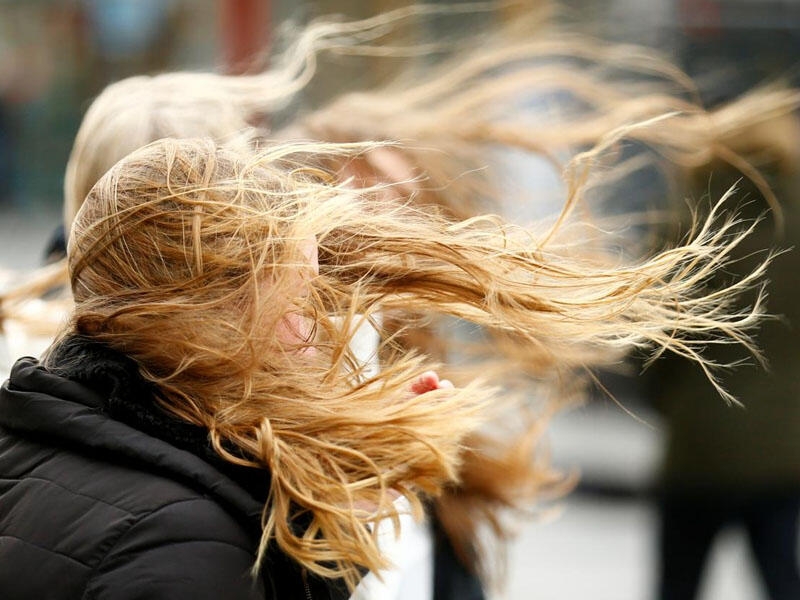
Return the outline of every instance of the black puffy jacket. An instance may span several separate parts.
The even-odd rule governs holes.
[[[260,516],[269,482],[265,471],[235,467],[218,459],[207,447],[203,430],[173,419],[156,408],[151,395],[132,362],[94,344],[73,338],[60,346],[55,359],[64,369],[47,370],[33,358],[20,359],[0,391],[0,597],[4,600],[81,599],[131,600],[136,599],[345,599],[349,595],[340,583],[306,577],[299,567],[274,549],[269,552],[260,577],[251,577],[260,528]]]
[[[248,572],[254,563],[260,529],[260,516],[270,486],[267,472],[235,466],[220,459],[208,446],[206,431],[168,416],[154,403],[152,391],[139,375],[135,362],[78,336],[61,341],[46,368],[33,358],[19,359],[0,391],[0,600],[86,599],[216,599],[345,600],[349,595],[342,581],[311,577],[275,548],[269,549],[259,578],[253,579]],[[481,582],[459,563],[449,542],[435,522],[434,600],[484,600]]]

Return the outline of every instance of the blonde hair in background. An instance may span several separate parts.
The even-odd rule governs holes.
[[[371,43],[405,24],[417,24],[428,15],[454,15],[479,11],[491,14],[495,9],[488,2],[470,2],[454,6],[414,4],[369,18],[349,22],[333,17],[318,19],[301,29],[295,29],[285,50],[271,59],[271,67],[263,72],[249,75],[226,75],[210,72],[175,72],[131,77],[109,85],[92,103],[81,122],[67,165],[64,184],[64,219],[67,230],[90,188],[116,162],[132,151],[152,141],[167,137],[211,136],[216,139],[224,139],[250,126],[266,127],[271,115],[291,104],[313,79],[322,53],[349,53],[355,47],[374,48]],[[412,51],[415,56],[421,56],[432,47],[415,45]]]
[[[438,204],[463,217],[479,211],[480,201],[497,202],[497,184],[484,172],[491,148],[516,148],[551,159],[560,170],[571,156],[611,137],[640,140],[676,164],[693,169],[721,158],[752,178],[775,209],[774,195],[747,158],[765,149],[748,144],[754,132],[800,107],[800,92],[792,89],[764,88],[712,111],[702,109],[694,83],[675,66],[648,48],[604,42],[562,30],[550,22],[550,2],[519,2],[529,11],[509,24],[469,40],[469,51],[457,41],[434,43],[418,40],[402,43],[389,36],[400,35],[425,17],[482,11],[490,18],[498,8],[489,3],[474,2],[449,6],[417,4],[355,22],[319,20],[296,32],[294,42],[273,60],[274,67],[259,74],[231,76],[207,72],[178,72],[128,78],[107,87],[92,103],[78,131],[65,173],[64,216],[67,230],[88,191],[105,171],[131,151],[159,138],[209,136],[222,141],[249,126],[256,126],[272,139],[307,139],[329,142],[402,141],[402,153],[379,151],[362,155],[355,173],[379,181],[404,181],[423,174],[428,184],[417,192],[420,202]],[[427,65],[412,61],[398,70],[394,81],[371,90],[349,90],[306,114],[298,114],[286,127],[271,131],[270,116],[294,102],[313,79],[320,53],[380,57],[386,61],[421,57],[436,51],[449,50],[448,58]],[[526,106],[526,102],[557,95],[571,107],[538,111]],[[631,126],[655,118],[665,118],[660,127],[643,128]],[[775,148],[778,141],[774,137],[766,142]]]
[[[450,315],[512,335],[554,369],[566,371],[599,365],[635,347],[675,351],[706,366],[699,351],[710,335],[744,343],[763,310],[760,302],[741,312],[731,306],[737,293],[755,285],[762,269],[720,291],[702,293],[702,283],[725,263],[725,256],[745,233],[733,231],[734,222],[714,212],[685,243],[637,264],[623,265],[608,256],[582,257],[560,245],[558,230],[544,238],[490,215],[460,221],[387,195],[383,186],[358,189],[320,166],[377,148],[376,144],[282,143],[255,152],[221,147],[210,140],[167,140],[137,150],[99,180],[76,218],[68,248],[75,308],[69,331],[87,336],[133,357],[145,377],[157,386],[162,407],[183,419],[209,429],[215,450],[231,462],[269,468],[272,480],[264,517],[259,562],[271,540],[301,565],[323,576],[343,576],[350,587],[358,580],[357,566],[378,569],[385,566],[372,532],[378,519],[398,517],[388,490],[400,491],[420,510],[419,493],[438,495],[444,486],[458,481],[463,442],[503,401],[497,389],[480,380],[453,391],[442,390],[413,397],[407,384],[427,368],[423,357],[408,352],[394,352],[377,375],[363,379],[348,349],[352,320],[391,310]],[[289,312],[312,320],[314,335],[292,344],[275,335],[275,324]],[[302,246],[312,236],[318,240],[320,271],[316,277],[303,257]],[[292,517],[308,510],[310,525],[302,534],[290,527]],[[298,293],[298,272],[308,287]],[[553,484],[540,471],[542,488]]]

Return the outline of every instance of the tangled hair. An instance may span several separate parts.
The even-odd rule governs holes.
[[[460,221],[387,195],[382,187],[358,188],[319,166],[377,147],[373,144],[278,143],[253,153],[202,139],[164,140],[145,146],[114,166],[93,188],[75,220],[68,248],[75,307],[69,330],[101,342],[135,359],[144,377],[156,385],[163,409],[209,430],[214,449],[230,462],[268,468],[273,482],[264,513],[259,562],[272,541],[301,565],[323,576],[340,576],[354,586],[360,565],[374,570],[386,566],[375,541],[376,521],[397,515],[391,489],[408,497],[419,511],[421,494],[438,495],[443,486],[458,482],[462,445],[499,401],[496,390],[482,382],[413,396],[408,383],[426,369],[423,356],[394,352],[376,376],[366,377],[347,349],[356,319],[373,320],[378,311],[445,314],[508,333],[559,369],[582,368],[634,347],[666,348],[702,362],[698,349],[712,336],[743,341],[761,313],[761,302],[740,313],[730,307],[731,298],[761,277],[761,270],[721,291],[697,292],[743,236],[713,213],[685,244],[633,265],[615,264],[607,257],[582,258],[560,246],[556,234],[544,240],[493,215]],[[287,315],[299,315],[313,323],[312,335],[291,341],[278,334]],[[302,247],[314,236],[319,244],[319,275],[313,273]],[[310,525],[298,531],[292,523],[304,514]]]

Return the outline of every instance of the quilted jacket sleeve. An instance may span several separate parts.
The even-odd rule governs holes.
[[[251,550],[252,544],[240,526],[218,505],[206,498],[195,498],[169,504],[151,513],[135,518],[130,526],[113,544],[90,578],[84,596],[85,600],[163,600],[179,598],[198,600],[225,598],[235,600],[265,600],[267,596],[261,578],[253,579],[249,572],[254,560]]]

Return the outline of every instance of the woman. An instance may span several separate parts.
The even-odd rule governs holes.
[[[760,302],[744,313],[731,311],[728,299],[752,285],[760,269],[721,292],[704,296],[695,290],[744,234],[731,234],[731,222],[714,223],[714,213],[690,242],[635,265],[581,259],[552,232],[548,241],[489,216],[463,221],[422,211],[377,189],[341,184],[321,167],[336,157],[376,147],[288,143],[253,152],[198,139],[164,140],[140,149],[118,163],[93,188],[75,220],[68,245],[74,308],[68,328],[42,362],[21,358],[0,393],[0,473],[7,483],[0,494],[0,585],[6,598],[55,597],[131,598],[138,597],[347,598],[365,572],[388,566],[377,543],[378,523],[401,518],[404,500],[418,517],[424,501],[457,481],[465,441],[498,404],[498,391],[477,380],[456,390],[428,369],[424,356],[391,350],[380,374],[368,377],[348,349],[354,322],[390,310],[452,315],[505,332],[537,351],[562,374],[638,346],[654,345],[700,360],[701,335],[711,332],[742,341],[761,311]]]
[[[586,166],[624,136],[665,148],[679,161],[694,165],[725,149],[726,135],[792,105],[793,97],[775,93],[762,95],[756,104],[763,110],[740,112],[724,109],[711,116],[678,95],[606,78],[608,70],[593,71],[565,57],[594,61],[616,73],[660,72],[667,80],[688,85],[678,71],[644,52],[621,53],[615,48],[538,27],[533,38],[497,36],[472,53],[457,52],[437,68],[411,71],[415,79],[371,91],[347,94],[279,129],[269,129],[270,115],[289,104],[313,77],[317,54],[326,50],[370,51],[368,44],[415,16],[458,9],[418,5],[355,23],[318,22],[305,29],[269,72],[243,77],[230,77],[209,73],[175,73],[128,79],[108,87],[92,104],[77,136],[65,178],[65,221],[68,228],[92,185],[114,162],[139,146],[161,137],[207,135],[226,140],[248,124],[259,123],[259,137],[296,138],[358,142],[368,139],[410,139],[409,144],[366,144],[358,154],[343,152],[328,154],[324,165],[340,182],[354,178],[357,186],[383,185],[382,194],[402,203],[410,196],[421,206],[436,206],[455,217],[477,216],[480,201],[500,202],[503,188],[484,167],[498,147],[519,148],[553,158],[576,145],[596,144],[594,150],[570,163],[571,183],[581,182]],[[530,430],[497,439],[473,434],[461,460],[460,486],[448,486],[433,508],[448,535],[438,535],[437,559],[461,571],[473,597],[482,597],[475,573],[487,579],[492,567],[490,553],[481,547],[477,529],[487,523],[501,541],[507,536],[497,512],[502,508],[526,506],[556,481],[530,462],[531,437],[542,428],[537,420]],[[534,368],[538,375],[550,376],[554,367],[604,362],[618,355],[586,347],[555,352],[539,344],[520,344],[515,340],[500,347],[509,359],[520,358],[509,368]],[[521,101],[522,97],[566,90],[584,105],[584,110],[534,119]],[[443,357],[454,342],[446,329],[428,330],[421,344],[403,341]],[[381,315],[389,337],[399,340],[409,315],[392,310]],[[642,127],[640,121],[669,110],[682,110]],[[582,184],[569,188],[569,208],[581,196]],[[18,316],[14,302],[4,302],[6,315]],[[45,273],[45,286],[59,276],[57,269]],[[450,589],[454,582],[437,580],[437,587]],[[240,138],[245,153],[253,138]],[[391,330],[394,322],[402,332]]]

